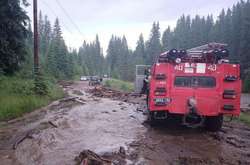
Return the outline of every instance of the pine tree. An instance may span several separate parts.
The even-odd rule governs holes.
[[[170,50],[172,45],[171,42],[172,34],[170,28],[170,26],[168,26],[168,28],[163,32],[162,39],[162,50],[165,51]]]
[[[123,36],[121,42],[121,47],[119,63],[120,67],[119,69],[122,81],[123,80],[128,80],[129,74],[129,51],[127,43],[127,40],[125,36]]]
[[[113,72],[112,73],[113,77],[116,71],[115,68],[117,63],[116,48],[116,44],[117,40],[116,37],[115,37],[112,35],[111,39],[110,39],[107,51],[107,56],[106,58],[108,66],[109,73]]]
[[[44,29],[44,22],[42,13],[40,10],[39,14],[38,23],[38,30],[39,44],[39,53],[41,58],[41,54],[43,57],[44,53],[43,49],[44,45],[43,40],[45,32]]]
[[[213,15],[208,15],[206,19],[206,24],[205,35],[207,36],[205,36],[207,40],[206,39],[207,44],[209,42],[213,42],[213,37],[214,37],[212,32],[214,31],[212,31],[214,24],[214,22]]]
[[[126,80],[129,78],[129,72],[130,72],[132,68],[130,68],[130,52],[128,48],[126,37],[124,35],[122,38],[114,36],[112,36],[110,40],[107,52],[107,58],[106,58],[109,70],[113,77],[121,79]]]
[[[67,53],[67,48],[63,39],[61,29],[58,18],[57,18],[55,22],[50,49],[47,58],[47,65],[49,70],[50,68],[49,72],[57,78],[66,78],[67,76],[68,62]]]
[[[49,20],[48,19],[48,18],[45,14],[44,21],[44,34],[42,35],[41,42],[41,47],[42,51],[45,56],[48,54],[49,46],[52,39],[51,25]]]
[[[1,0],[0,3],[0,72],[2,72],[5,74],[12,74],[20,68],[21,64],[25,59],[25,55],[26,51],[25,47],[26,42],[25,41],[27,37],[28,33],[26,27],[29,19],[25,11],[21,8],[21,4],[20,0],[11,1],[7,0]],[[24,0],[23,4],[24,4],[25,7],[27,5]]]
[[[237,3],[237,4],[233,6],[232,15],[232,40],[230,47],[231,47],[231,58],[235,60],[236,60],[240,57],[238,57],[240,45],[241,35],[241,28],[238,28],[241,26],[242,22],[241,17],[242,19],[241,8],[242,8],[240,3]]]
[[[133,61],[130,61],[135,63],[135,65],[141,64],[144,64],[146,59],[146,55],[145,48],[144,39],[142,34],[140,34],[139,39],[138,39],[136,48],[134,52],[133,59]]]
[[[46,58],[46,72],[49,73],[49,74],[55,76],[59,74],[56,72],[58,72],[56,64],[55,52],[54,48],[54,44],[53,42],[50,46],[48,54]]]
[[[244,5],[242,9],[242,19],[241,34],[239,56],[240,56],[241,66],[243,70],[243,78],[248,77],[247,74],[250,74],[250,1],[247,1]]]
[[[187,49],[190,45],[191,37],[190,33],[191,35],[191,27],[190,29],[191,23],[190,16],[185,17],[184,14],[177,22],[177,23],[176,27],[174,31],[177,42],[178,43],[176,48],[181,49]]]
[[[158,21],[156,24],[154,21],[152,28],[149,40],[146,45],[147,55],[146,63],[149,64],[155,63],[154,62],[155,58],[159,55],[161,51],[160,34],[160,29]]]

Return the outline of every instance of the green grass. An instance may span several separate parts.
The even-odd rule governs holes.
[[[61,88],[60,88],[55,84],[49,81],[45,81],[48,87],[49,93],[47,96],[38,96],[33,93],[33,81],[29,79],[23,79],[15,77],[0,77],[0,121],[4,121],[12,119],[21,116],[25,113],[27,113],[46,105],[52,101],[60,98],[64,96],[64,94]]]
[[[109,80],[105,80],[104,85],[107,87],[117,90],[127,92],[132,92],[134,90],[134,86],[133,83],[125,81],[115,79],[111,79]]]
[[[241,112],[240,117],[239,116],[238,120],[248,125],[249,127],[250,125],[250,113],[245,113]]]

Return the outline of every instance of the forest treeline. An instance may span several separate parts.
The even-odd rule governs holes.
[[[212,14],[205,17],[197,15],[193,17],[186,15],[181,16],[177,21],[175,28],[168,28],[164,30],[163,34],[160,33],[160,25],[158,21],[153,23],[150,35],[146,41],[141,33],[139,36],[135,50],[129,49],[126,36],[120,36],[112,35],[108,44],[108,48],[104,53],[97,34],[95,40],[90,42],[84,40],[82,45],[78,50],[68,48],[63,38],[59,18],[51,23],[47,16],[40,13],[39,15],[40,67],[44,75],[50,76],[59,79],[71,79],[76,75],[99,75],[108,74],[113,77],[124,80],[133,81],[134,79],[135,65],[140,64],[150,65],[161,52],[174,48],[181,49],[186,49],[190,48],[211,42],[220,42],[229,44],[228,48],[230,51],[230,59],[236,61],[240,62],[242,69],[242,75],[244,82],[244,87],[245,91],[250,91],[250,1],[240,1],[231,8],[222,10],[217,19]],[[11,75],[17,72],[26,77],[32,77],[33,71],[32,48],[33,50],[33,35],[30,24],[30,21],[23,9],[20,7],[20,3],[27,3],[24,1],[13,1],[1,0],[0,5],[0,74]]]

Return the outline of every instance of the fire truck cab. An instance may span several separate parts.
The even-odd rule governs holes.
[[[222,126],[224,115],[239,116],[240,112],[241,81],[240,76],[240,65],[231,63],[227,59],[229,53],[224,44],[214,43],[210,43],[205,45],[188,50],[179,50],[173,49],[159,55],[156,61],[151,68],[150,81],[148,85],[147,100],[149,119],[150,123],[153,124],[159,120],[165,119],[172,115],[180,116],[183,124],[191,127],[204,126],[210,131],[218,131]]]

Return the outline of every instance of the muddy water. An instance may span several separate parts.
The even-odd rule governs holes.
[[[70,88],[65,90],[67,90],[70,96],[77,96],[81,102],[81,103],[69,108],[61,107],[57,107],[46,112],[46,115],[37,121],[29,124],[34,126],[24,126],[23,131],[32,128],[32,133],[20,143],[14,151],[14,154],[10,156],[7,154],[3,157],[6,159],[10,158],[14,164],[74,164],[74,158],[83,150],[88,149],[100,154],[117,152],[122,147],[126,149],[131,142],[138,140],[137,137],[145,132],[146,128],[142,124],[145,119],[142,113],[137,113],[136,108],[134,105],[127,103],[104,98],[97,98],[85,93],[82,89],[80,97],[79,92],[75,92],[75,88]],[[16,137],[12,142],[19,140]],[[46,125],[44,130],[43,125]]]
[[[126,149],[126,145],[137,139],[137,134],[141,133],[145,130],[141,124],[141,116],[134,113],[135,108],[128,105],[121,105],[125,107],[122,111],[119,102],[103,99],[99,101],[90,102],[86,105],[76,107],[71,110],[67,115],[62,117],[63,118],[53,120],[54,124],[58,126],[57,128],[48,129],[34,136],[34,138],[27,140],[20,144],[16,152],[17,159],[22,163],[34,164],[38,163],[51,164],[72,164],[75,157],[84,149],[89,149],[99,154],[102,154],[106,152],[114,152],[119,150],[120,146],[124,146]],[[32,159],[30,159],[30,155],[32,155]]]
[[[250,128],[240,123],[235,122],[229,123],[225,123],[222,131],[215,133],[210,133],[206,132],[202,129],[190,129],[182,127],[172,121],[164,122],[153,128],[148,125],[144,114],[145,108],[145,98],[126,96],[125,102],[108,98],[95,97],[91,94],[84,92],[90,89],[84,82],[78,82],[64,87],[70,98],[78,98],[72,99],[57,101],[46,107],[27,115],[22,118],[5,123],[0,123],[0,164],[42,164],[50,165],[59,164],[75,164],[74,158],[82,151],[87,149],[91,150],[112,160],[116,164],[147,164],[151,165],[174,164],[185,164],[189,165],[202,164],[226,164],[230,165],[239,164],[250,164]],[[125,149],[125,157],[118,154],[121,147]]]
[[[135,153],[139,156],[133,161],[135,162],[143,160],[143,163],[152,165],[157,164],[157,165],[166,164],[189,164],[194,165],[202,164],[209,165],[226,164],[230,165],[239,164],[244,164],[246,165],[250,163],[250,139],[249,141],[250,134],[250,130],[240,125],[239,128],[231,128],[225,125],[222,132],[216,133],[209,133],[202,130],[195,130],[184,128],[179,127],[175,128],[172,126],[164,125],[164,123],[161,127],[155,128],[149,128],[140,142],[131,145],[134,146],[135,144]]]

